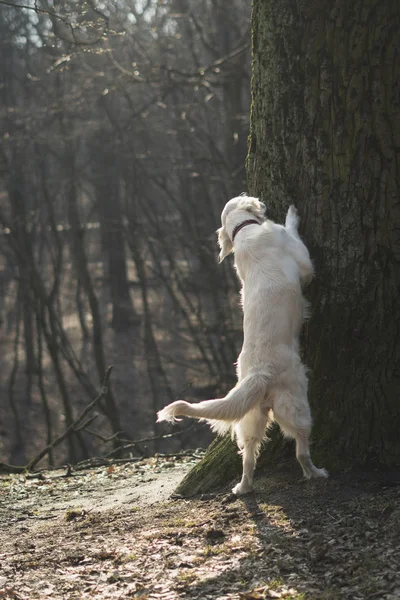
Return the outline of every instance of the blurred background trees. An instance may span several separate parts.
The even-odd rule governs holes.
[[[114,364],[113,382],[92,426],[71,436],[48,457],[50,463],[74,461],[105,452],[104,439],[114,436],[106,447],[111,451],[120,438],[137,439],[162,433],[155,429],[155,412],[167,402],[183,395],[202,399],[223,393],[235,382],[234,364],[241,342],[241,317],[236,292],[237,284],[230,265],[217,266],[216,230],[225,200],[246,190],[244,165],[249,125],[250,81],[250,6],[246,0],[133,0],[77,2],[40,0],[24,4],[32,9],[0,3],[0,337],[2,352],[0,371],[0,460],[21,464],[70,425],[81,409],[96,395],[108,364]],[[209,443],[208,429],[197,423],[178,436],[150,447],[162,451]]]

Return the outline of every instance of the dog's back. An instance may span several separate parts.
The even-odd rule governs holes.
[[[267,221],[260,227],[253,227],[244,232],[235,247],[235,262],[238,273],[243,283],[242,296],[244,319],[244,340],[243,349],[239,359],[239,378],[246,376],[250,369],[268,368],[271,372],[277,369],[281,372],[283,365],[292,360],[291,353],[297,351],[298,339],[303,321],[305,304],[302,295],[299,269],[295,259],[287,250],[289,235],[283,227]]]

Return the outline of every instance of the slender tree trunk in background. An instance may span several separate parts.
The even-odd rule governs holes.
[[[89,340],[90,336],[88,327],[86,319],[85,302],[82,296],[82,288],[81,281],[78,275],[76,283],[76,292],[75,296],[77,312],[78,316],[83,339],[85,342]]]
[[[261,197],[266,204],[268,216],[281,222],[290,203],[297,203],[302,219],[302,233],[315,264],[317,277],[309,292],[313,310],[303,341],[304,359],[310,370],[309,395],[314,417],[314,438],[313,453],[318,463],[334,470],[345,466],[372,465],[380,467],[397,467],[400,459],[399,427],[400,423],[400,314],[399,310],[400,210],[400,117],[398,41],[400,37],[400,4],[385,0],[327,1],[253,0],[253,97],[249,151],[247,166],[249,193]],[[209,468],[219,471],[218,465],[212,463],[179,492],[188,494]],[[267,461],[276,444],[267,444],[260,461]],[[215,474],[213,485],[226,481],[222,473]],[[235,449],[230,444],[227,451],[233,459]]]
[[[102,383],[106,370],[100,309],[98,299],[94,288],[89,269],[84,242],[83,234],[83,229],[80,222],[77,199],[75,166],[72,154],[71,152],[68,158],[69,168],[68,194],[67,198],[69,223],[71,228],[73,260],[77,275],[80,279],[83,288],[87,296],[92,318],[92,343],[95,362],[100,383]],[[114,434],[122,431],[120,423],[117,405],[110,384],[105,399],[104,411],[109,420]]]
[[[8,188],[10,207],[12,222],[19,245],[26,253],[31,254],[33,250],[32,249],[31,237],[32,233],[29,229],[29,204],[27,207],[27,200],[23,174],[20,164],[23,160],[23,156],[19,153],[14,153],[12,157],[11,170]],[[33,376],[36,371],[36,364],[34,340],[34,326],[31,294],[29,266],[24,262],[22,262],[18,265],[19,269],[19,279],[24,339],[25,367],[26,375],[26,396],[25,401],[30,405],[32,400],[32,394]]]
[[[57,338],[53,335],[47,335],[49,332],[44,331],[48,351],[51,358],[55,376],[59,390],[63,406],[66,427],[70,427],[74,421],[73,410],[68,391],[68,387],[65,378],[60,359]],[[73,464],[82,458],[86,458],[88,453],[81,435],[79,431],[76,435],[76,439],[80,448],[76,447],[75,436],[69,436],[66,441],[68,448],[68,460]]]
[[[31,291],[29,281],[29,274],[25,269],[21,269],[20,272],[22,291],[23,314],[24,332],[25,365],[26,375],[26,400],[30,405],[32,402],[32,397],[33,375],[37,370],[34,347],[34,329],[33,314],[31,306],[31,299],[30,295]]]
[[[229,166],[229,180],[227,184],[229,190],[232,195],[236,195],[245,189],[245,168],[244,161],[246,154],[247,129],[243,122],[244,109],[243,105],[245,87],[243,81],[247,74],[246,64],[249,58],[247,52],[241,54],[229,63],[229,66],[225,68],[225,73],[222,88],[225,110],[224,155]],[[216,38],[219,44],[220,56],[227,56],[236,49],[240,39],[241,24],[235,22],[231,19],[227,20],[227,6],[223,3],[214,3],[213,11],[217,33]]]
[[[96,161],[102,161],[97,166],[96,172],[102,173],[102,177],[96,176],[95,182],[102,232],[102,242],[107,262],[107,273],[112,305],[112,327],[117,331],[124,331],[128,327],[138,322],[138,318],[135,314],[130,293],[130,288],[128,279],[123,221],[120,194],[120,174],[115,164],[115,153],[103,149],[108,145],[104,141],[96,157]]]
[[[162,432],[162,428],[156,421],[156,415],[158,411],[165,402],[165,397],[171,401],[174,397],[168,381],[167,375],[164,369],[157,342],[155,335],[150,303],[149,293],[146,270],[146,266],[141,253],[140,243],[138,243],[139,236],[131,220],[131,228],[128,242],[135,265],[140,286],[143,308],[144,334],[144,352],[147,368],[148,377],[152,398],[151,408],[152,408],[154,423],[154,435],[157,436]],[[158,451],[159,445],[157,439],[154,443],[154,448]]]
[[[50,446],[52,442],[52,429],[53,431],[52,422],[52,415],[46,391],[45,378],[44,374],[43,361],[44,348],[43,345],[43,333],[39,316],[37,314],[36,324],[38,352],[38,385],[41,396],[46,428],[46,446]],[[48,462],[51,467],[54,463],[54,456],[53,449],[50,449],[48,453]]]
[[[12,455],[11,457],[13,462],[17,464],[26,464],[26,456],[23,432],[22,424],[14,394],[14,389],[19,367],[19,350],[20,338],[21,308],[21,288],[19,287],[16,300],[15,321],[15,333],[13,353],[13,365],[11,370],[8,388],[8,393],[10,408],[14,418],[14,435]]]

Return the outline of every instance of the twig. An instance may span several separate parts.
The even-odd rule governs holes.
[[[185,456],[199,456],[199,454],[203,455],[205,451],[203,452],[200,448],[200,453],[197,449],[194,449],[190,450],[185,450],[174,453],[157,453],[156,457],[159,458],[177,458]]]
[[[6,463],[0,462],[0,473],[22,473],[26,470],[26,466],[22,466],[12,465]]]
[[[0,472],[19,473],[26,471],[31,471],[42,458],[51,450],[62,442],[70,434],[79,430],[78,426],[92,409],[98,403],[106,396],[113,366],[109,366],[104,378],[101,392],[94,400],[87,405],[77,418],[62,434],[40,451],[38,455],[33,458],[26,466],[17,466],[0,463]],[[91,422],[90,418],[87,422]]]
[[[181,435],[195,428],[204,425],[197,423],[179,431],[167,434],[161,434],[157,436],[149,437],[144,438],[136,440],[132,440],[118,437],[121,432],[117,432],[112,435],[108,437],[102,435],[87,428],[85,428],[85,432],[99,439],[105,443],[109,443],[113,441],[117,438],[118,442],[131,446],[131,445],[140,444],[145,442],[156,441],[162,439],[166,439],[177,436]],[[118,449],[123,450],[126,446],[122,446]],[[87,423],[90,424],[88,419]],[[79,428],[83,428],[83,425]]]
[[[77,427],[94,406],[107,395],[109,382],[113,366],[109,366],[105,375],[103,382],[102,389],[99,395],[88,405],[85,408],[73,423],[57,438],[50,444],[43,449],[39,454],[30,461],[26,467],[28,471],[32,470],[37,463],[52,449],[58,445],[71,433],[76,431]]]
[[[143,452],[139,451],[139,450],[136,443],[133,443],[122,446],[121,446],[109,452],[106,456],[106,458],[111,458],[114,454],[119,453],[123,450],[134,449],[138,452],[143,456]]]
[[[135,463],[143,461],[143,457],[139,457],[120,459],[112,459],[105,457],[104,458],[96,457],[80,462],[73,466],[73,470],[76,471],[85,469],[96,468],[102,466],[116,465],[120,464]],[[188,450],[186,451],[180,451],[176,453],[163,454],[157,453],[157,458],[177,458],[187,456],[198,456],[198,450]]]
[[[73,466],[73,470],[75,471],[99,467],[104,466],[108,466],[116,464],[125,464],[139,462],[144,459],[141,457],[136,457],[132,458],[120,459],[96,458],[93,458],[82,461]]]
[[[74,430],[77,432],[80,431],[85,430],[85,432],[88,431],[87,428],[90,425],[97,419],[99,415],[97,414],[95,414],[87,419],[87,420]]]
[[[100,41],[103,36],[108,29],[108,18],[98,9],[92,5],[91,6],[92,10],[101,16],[105,24],[99,36],[94,41],[88,42],[76,39],[75,30],[72,24],[69,20],[58,13],[51,10],[42,9],[38,7],[36,1],[34,6],[30,6],[25,4],[20,4],[5,0],[0,0],[0,5],[9,6],[14,8],[34,11],[36,13],[46,15],[51,19],[56,18],[69,28],[74,43],[78,45],[93,45]]]
[[[130,440],[119,439],[120,442],[127,442],[127,444],[119,447],[115,449],[105,456],[108,458],[118,451],[122,451],[131,448],[136,448],[136,446],[142,443],[147,442],[155,441],[163,439],[167,439],[181,435],[193,429],[199,425],[197,424],[186,428],[177,432],[167,434],[163,434],[156,436],[144,438],[137,440],[130,441]]]
[[[85,428],[85,432],[100,440],[105,443],[109,443],[114,441],[117,437],[119,442],[126,443],[124,442],[129,442],[129,440],[124,440],[119,438],[118,436],[119,436],[121,432],[117,432],[112,435],[107,437],[97,432],[90,430],[92,429]]]
[[[117,439],[118,442],[126,444],[113,450],[104,457],[95,457],[78,463],[72,466],[67,464],[69,471],[96,466],[109,465],[115,463],[120,463],[120,464],[139,461],[143,458],[138,458],[116,459],[112,457],[114,453],[133,448],[140,451],[137,446],[142,443],[172,438],[180,435],[199,427],[199,423],[176,432],[143,438],[136,440],[123,439],[118,437],[118,432],[107,438],[87,429],[85,431],[99,438],[106,443]],[[74,422],[57,438],[52,443],[48,445],[35,457],[26,465],[20,466],[6,464],[0,462],[0,472],[13,473],[21,473],[33,470],[37,463],[51,450],[58,445],[70,434],[82,430],[85,426],[93,421],[95,416],[88,419],[80,425],[86,416],[101,399],[107,394],[109,382],[113,366],[109,366],[107,370],[103,383],[101,392],[91,403],[87,405]],[[184,452],[180,452],[176,454],[162,454],[158,453],[158,457],[165,457],[182,456],[186,454],[193,454],[193,450]],[[54,468],[55,471],[64,467],[60,466]]]
[[[68,476],[72,476],[78,471],[96,468],[104,466],[119,465],[142,462],[143,457],[134,457],[119,459],[103,457],[95,457],[78,462],[73,465],[63,465],[42,469],[35,471],[34,475],[40,477],[43,472],[54,471],[58,471],[66,469],[67,473],[63,477]],[[177,458],[187,456],[198,456],[198,450],[187,450],[174,453],[169,453],[165,454],[157,453],[157,458]],[[26,470],[26,466],[16,466],[0,463],[0,472],[3,465],[8,473],[20,473]]]

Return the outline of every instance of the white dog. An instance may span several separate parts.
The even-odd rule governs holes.
[[[327,477],[327,471],[315,467],[310,457],[309,442],[312,421],[307,396],[307,381],[306,372],[299,355],[299,336],[306,309],[306,302],[302,297],[301,284],[313,278],[313,268],[308,251],[298,235],[299,218],[295,206],[289,208],[284,227],[265,218],[265,207],[257,198],[241,196],[228,201],[222,213],[222,226],[218,231],[218,239],[221,250],[219,258],[220,262],[231,252],[235,251],[235,266],[242,284],[242,301],[244,316],[244,341],[237,365],[238,384],[224,398],[205,401],[195,404],[179,401],[172,403],[158,413],[158,421],[174,421],[178,415],[209,420],[214,429],[223,434],[231,427],[243,456],[243,473],[241,481],[231,490],[238,495],[251,492],[256,458],[269,421],[275,420],[279,424],[283,434],[296,440],[296,455],[306,478]]]

